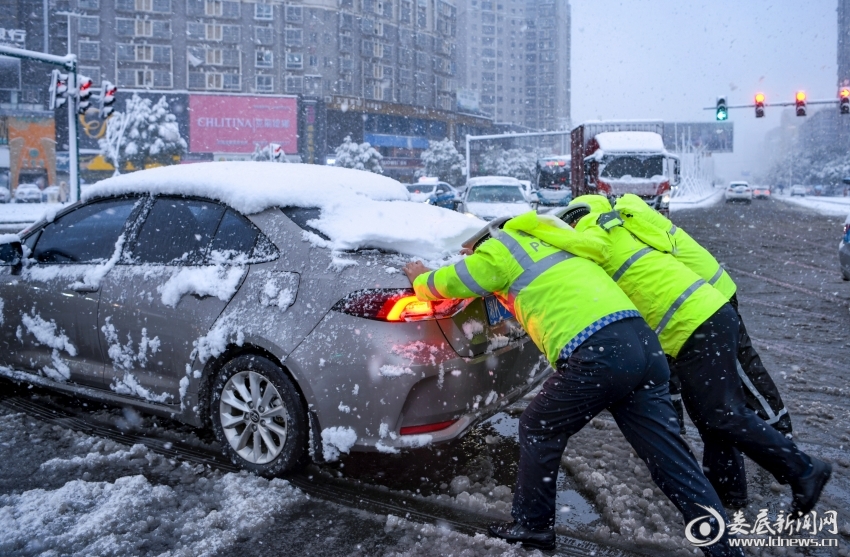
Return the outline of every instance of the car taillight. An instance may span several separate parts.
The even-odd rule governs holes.
[[[844,226],[844,235],[846,239],[848,237],[848,233],[850,233],[850,223],[846,223]]]
[[[416,426],[401,427],[399,431],[400,435],[412,435],[428,433],[445,429],[457,422],[457,419],[448,421],[430,424],[427,424]]]
[[[368,289],[351,293],[333,306],[333,310],[350,315],[375,320],[393,322],[406,322],[446,318],[451,317],[466,307],[468,300],[454,300],[422,301],[418,299],[412,289]]]

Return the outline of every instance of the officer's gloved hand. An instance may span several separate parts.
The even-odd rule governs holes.
[[[779,420],[772,425],[775,429],[781,433],[789,439],[793,439],[792,425],[790,417],[787,413],[782,415]]]

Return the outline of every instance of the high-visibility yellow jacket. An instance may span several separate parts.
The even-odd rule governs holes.
[[[493,294],[510,310],[553,366],[560,359],[566,359],[580,344],[606,325],[622,319],[641,316],[635,306],[599,265],[586,258],[603,259],[607,256],[607,248],[604,242],[576,232],[553,217],[539,216],[532,211],[508,221],[503,230],[494,230],[492,238],[487,240],[471,255],[457,263],[421,275],[415,279],[413,286],[419,299],[428,300],[485,296]],[[533,235],[541,230],[560,230],[562,249],[557,248]]]
[[[728,301],[736,293],[736,284],[710,252],[704,248],[682,229],[677,227],[668,219],[649,206],[640,198],[633,194],[626,194],[617,201],[614,207],[624,221],[624,227],[646,243],[663,251],[669,251],[681,262],[724,295]],[[670,250],[661,249],[658,244],[671,246]]]
[[[619,215],[613,212],[608,199],[600,195],[585,195],[575,199],[572,203],[588,203],[592,212],[579,221],[576,227],[581,232],[594,235],[607,243],[609,247],[609,256],[598,262],[606,272],[629,297],[647,322],[655,331],[666,354],[676,357],[684,344],[697,328],[727,302],[720,293],[671,255],[649,246],[619,224]],[[558,237],[551,236],[545,239],[557,247],[561,244]]]

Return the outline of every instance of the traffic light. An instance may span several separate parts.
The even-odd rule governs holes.
[[[850,114],[850,88],[846,87],[842,87],[839,92],[839,102],[840,114]]]
[[[762,92],[755,95],[755,114],[757,118],[762,118],[765,114],[765,96]]]
[[[76,97],[77,101],[77,112],[80,114],[84,114],[91,106],[92,82],[91,78],[79,75],[81,76],[77,76],[77,93]]]
[[[796,117],[806,116],[807,107],[806,100],[806,93],[803,91],[798,91],[795,96]]]
[[[104,120],[108,118],[114,110],[114,105],[118,88],[110,82],[104,81],[101,87],[99,102],[99,117]]]
[[[68,74],[62,74],[59,69],[54,69],[51,74],[51,82],[49,90],[50,95],[49,108],[52,109],[58,108],[64,105],[67,100],[68,90]]]
[[[728,111],[727,102],[725,97],[718,97],[716,104],[716,121],[724,121],[728,119]]]

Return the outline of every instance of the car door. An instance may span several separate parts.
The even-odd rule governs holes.
[[[115,264],[123,246],[128,219],[135,208],[140,205],[137,198],[118,198],[95,201],[78,207],[24,236],[23,242],[30,254],[26,263],[17,274],[4,275],[0,295],[5,301],[6,331],[14,330],[14,339],[10,339],[5,360],[10,367],[40,374],[57,381],[66,381],[101,388],[103,379],[103,360],[99,338],[97,317],[101,282]]]
[[[159,197],[154,200],[130,245],[126,261],[114,269],[103,285],[99,315],[101,338],[106,354],[105,382],[114,392],[166,404],[181,404],[181,383],[196,350],[205,350],[221,341],[222,331],[211,331],[212,326],[239,287],[247,272],[246,258],[238,255],[244,251],[242,244],[226,236],[233,216],[223,205],[207,200],[166,197]],[[255,237],[242,241],[257,242]]]
[[[434,204],[441,207],[448,208],[452,208],[452,201],[454,197],[453,193],[448,186],[443,184],[439,184],[436,188],[435,195],[435,199]]]

